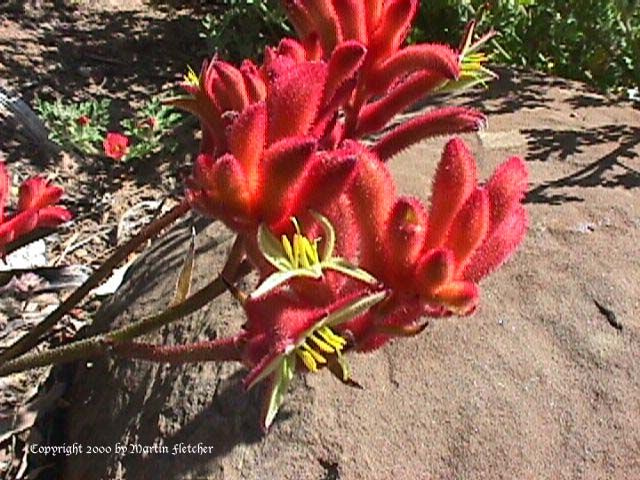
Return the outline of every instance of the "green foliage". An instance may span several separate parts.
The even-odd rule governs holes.
[[[97,154],[109,122],[109,112],[110,100],[104,99],[99,101],[93,100],[76,103],[66,103],[61,100],[47,101],[36,97],[35,104],[36,110],[50,132],[50,139],[58,144],[63,148],[69,150],[74,149],[83,154]]]
[[[266,45],[275,44],[282,38],[293,34],[287,22],[286,17],[277,0],[223,0],[219,6],[219,12],[208,14],[202,22],[203,30],[199,35],[206,39],[209,49],[227,59],[237,62],[247,58],[260,58]]]
[[[162,104],[159,99],[154,98],[135,114],[133,118],[123,119],[120,123],[125,135],[130,138],[131,144],[125,157],[126,161],[138,161],[165,150],[171,152],[175,151],[177,144],[173,139],[166,138],[182,120],[182,115],[172,108]]]
[[[423,0],[411,41],[440,41],[456,45],[459,40],[458,36],[465,23],[474,18],[480,18],[478,31],[486,31],[493,27],[501,35],[493,41],[495,62],[532,68],[560,76],[588,82],[604,90],[635,86],[640,85],[640,2],[636,0]]]

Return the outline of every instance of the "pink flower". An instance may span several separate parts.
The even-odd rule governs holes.
[[[119,133],[109,132],[106,137],[103,143],[104,151],[107,156],[115,160],[120,160],[126,155],[128,151],[129,141],[128,137]]]

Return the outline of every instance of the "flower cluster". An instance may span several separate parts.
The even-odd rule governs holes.
[[[385,161],[407,147],[429,137],[477,130],[485,124],[485,117],[474,109],[452,107],[429,111],[395,127],[371,144],[362,143],[361,138],[380,131],[399,113],[432,93],[484,82],[494,75],[483,65],[486,57],[477,51],[488,35],[473,43],[473,24],[468,28],[458,49],[439,44],[403,45],[418,7],[418,0],[353,0],[335,3],[329,0],[284,0],[284,5],[300,39],[283,39],[276,48],[267,48],[261,66],[247,59],[239,68],[215,58],[203,64],[199,74],[190,69],[182,85],[188,94],[170,102],[199,116],[203,133],[201,149],[188,182],[187,198],[197,212],[222,220],[243,239],[247,255],[259,271],[262,283],[251,296],[239,295],[248,319],[238,336],[200,345],[217,359],[241,361],[251,370],[244,382],[248,388],[268,378],[263,427],[268,428],[282,402],[288,383],[296,371],[316,371],[325,366],[345,384],[352,381],[343,355],[349,350],[370,351],[394,337],[418,334],[425,326],[420,318],[470,314],[478,307],[478,281],[508,259],[526,233],[527,215],[521,204],[527,185],[527,167],[518,157],[506,161],[484,185],[478,182],[474,157],[459,138],[447,143],[435,176],[429,207],[414,198],[398,196]],[[144,347],[135,349],[143,357]]]
[[[15,213],[6,214],[5,210],[11,187],[11,180],[4,163],[0,162],[0,255],[4,254],[6,246],[20,237],[40,228],[52,228],[70,220],[72,216],[70,212],[63,207],[56,205],[64,191],[59,187],[51,185],[48,181],[40,177],[34,177],[27,180],[20,186],[17,208]]]

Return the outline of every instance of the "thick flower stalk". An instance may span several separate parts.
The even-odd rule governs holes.
[[[4,164],[0,162],[0,255],[4,254],[7,245],[21,237],[37,229],[46,228],[53,228],[71,219],[72,215],[66,208],[56,205],[63,193],[62,188],[52,185],[42,177],[34,177],[27,180],[20,186],[17,208],[14,213],[7,214],[5,210],[9,195],[11,182],[9,175]]]

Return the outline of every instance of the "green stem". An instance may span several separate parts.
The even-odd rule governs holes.
[[[0,354],[0,361],[5,362],[24,353],[38,345],[41,341],[41,337],[57,323],[93,289],[99,285],[113,270],[116,266],[123,262],[128,256],[132,252],[145,242],[159,233],[189,211],[190,207],[188,201],[184,200],[164,215],[145,227],[142,231],[116,250],[103,264],[54,311],[22,337]]]
[[[100,355],[108,352],[112,345],[128,341],[157,329],[198,310],[226,291],[225,279],[227,274],[223,273],[206,286],[182,302],[171,307],[159,314],[144,319],[111,332],[75,342],[42,352],[29,353],[9,361],[0,366],[0,377],[30,369],[54,364],[65,363]],[[229,272],[229,276],[237,279],[247,274],[251,268],[249,263],[245,261],[239,264],[235,272]],[[229,261],[234,260],[230,255]]]

